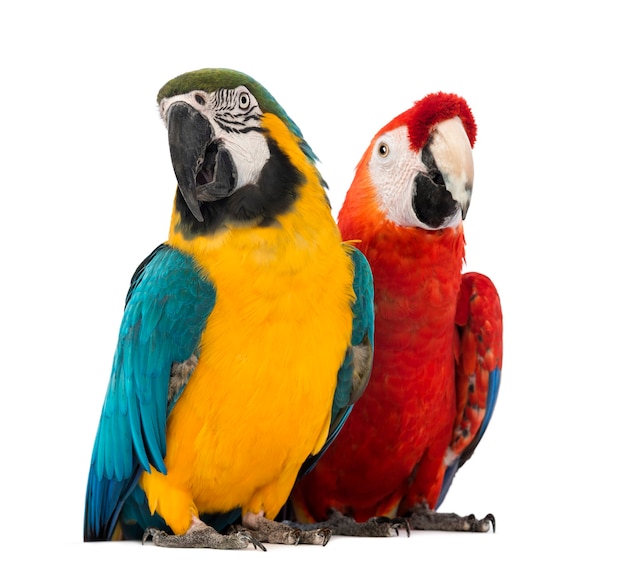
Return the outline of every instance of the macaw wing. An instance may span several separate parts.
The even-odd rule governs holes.
[[[491,419],[496,402],[500,384],[503,352],[502,340],[503,330],[500,300],[494,285],[486,276],[476,273],[468,273],[463,275],[457,307],[456,322],[460,342],[456,370],[457,412],[452,440],[446,456],[446,470],[442,487],[437,506],[441,504],[458,469],[470,458],[481,439]]]
[[[355,300],[352,307],[353,315],[353,323],[351,341],[351,346],[347,349],[345,358],[338,372],[338,379],[333,402],[330,428],[328,437],[320,452],[309,457],[300,470],[298,479],[310,471],[338,435],[349,415],[355,403],[360,397],[368,384],[371,372],[373,359],[374,315],[373,292],[373,279],[370,267],[364,255],[347,242],[345,246],[352,259],[354,268],[353,285]]]
[[[199,272],[192,258],[162,244],[141,264],[133,276],[127,298],[109,384],[94,445],[87,487],[83,538],[87,541],[111,539],[123,504],[136,487],[141,471],[153,468],[165,473],[166,421],[169,410],[186,384],[178,378],[178,389],[170,389],[172,366],[186,361],[197,353],[200,337],[215,303],[215,288]]]

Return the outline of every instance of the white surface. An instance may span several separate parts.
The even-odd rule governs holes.
[[[489,2],[364,2],[357,4],[252,2],[185,2],[154,4],[54,2],[9,3],[1,9],[2,85],[1,89],[2,287],[2,378],[0,520],[1,552],[17,566],[62,561],[69,567],[180,563],[253,563],[257,565],[333,563],[339,558],[363,567],[405,562],[420,568],[427,562],[445,566],[565,565],[574,561],[600,567],[623,566],[624,446],[623,284],[624,134],[623,31],[617,5],[609,2],[500,4]],[[223,66],[247,72],[266,86],[294,119],[321,160],[336,213],[362,152],[379,127],[430,91],[452,91],[466,98],[478,123],[474,193],[466,224],[468,269],[488,273],[501,291],[505,320],[505,350],[502,388],[493,421],[473,459],[460,471],[442,511],[497,515],[496,535],[413,534],[409,539],[365,540],[334,538],[326,548],[271,546],[268,552],[174,552],[136,544],[82,544],[83,497],[91,449],[106,386],[127,286],[135,267],[167,234],[175,181],[155,100],[158,89],[174,75],[197,68]]]

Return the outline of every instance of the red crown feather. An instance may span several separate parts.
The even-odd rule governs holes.
[[[463,124],[470,143],[473,148],[475,142],[477,129],[472,112],[467,103],[462,97],[454,94],[439,92],[428,95],[415,103],[413,107],[397,117],[397,121],[408,125],[411,145],[417,151],[426,144],[434,126],[442,121],[456,117],[460,118]]]

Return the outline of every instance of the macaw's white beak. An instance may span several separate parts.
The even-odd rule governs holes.
[[[461,210],[462,218],[465,219],[470,203],[473,184],[474,172],[472,149],[470,142],[461,120],[457,117],[440,122],[432,132],[428,147],[441,174],[446,187]]]

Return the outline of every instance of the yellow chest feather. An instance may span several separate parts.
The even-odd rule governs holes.
[[[216,287],[216,303],[201,338],[199,362],[168,420],[166,464],[168,483],[189,492],[199,512],[224,511],[237,506],[274,516],[285,501],[298,470],[306,457],[319,451],[327,436],[337,374],[350,341],[352,321],[352,267],[329,211],[321,196],[303,194],[298,209],[278,217],[276,227],[251,228],[230,227],[214,235],[187,241],[173,230],[169,244],[191,254]],[[144,476],[144,486],[150,498],[149,481]]]

